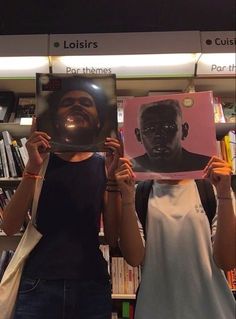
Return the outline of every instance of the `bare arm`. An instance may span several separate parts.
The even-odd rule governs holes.
[[[216,264],[225,271],[234,268],[236,265],[236,217],[233,206],[236,202],[231,197],[230,184],[231,186],[231,169],[228,163],[214,156],[210,161],[206,168],[206,176],[210,178],[211,182],[215,185],[217,193],[218,200],[217,221],[217,227],[214,241],[213,246],[213,254]]]
[[[33,197],[34,189],[36,180],[27,178],[23,178],[17,189],[15,193],[12,197],[10,201],[3,211],[3,217],[2,228],[5,233],[10,236],[15,234],[15,233],[19,232],[24,222],[31,205]]]
[[[142,263],[144,256],[144,251],[145,251],[138,225],[137,218],[135,211],[135,196],[134,175],[132,171],[131,164],[127,159],[121,158],[119,168],[116,174],[116,178],[122,193],[121,214],[119,231],[120,243],[120,247],[123,255],[126,260],[129,264],[133,266],[137,266]]]
[[[104,205],[103,214],[104,232],[106,241],[109,245],[113,247],[117,246],[118,238],[118,227],[120,219],[121,211],[121,195],[115,177],[115,171],[118,166],[119,158],[123,151],[120,141],[114,138],[107,138],[106,140],[105,147],[107,148],[106,159],[107,177],[108,179],[106,191],[104,195]]]
[[[36,181],[37,179],[27,176],[24,176],[15,193],[10,201],[3,211],[3,217],[2,228],[4,232],[8,235],[12,235],[18,232],[22,226],[24,222],[32,203]],[[28,152],[29,156],[29,160],[26,166],[25,171],[33,175],[38,175],[43,162],[48,155],[44,152],[50,147],[48,142],[49,138],[46,133],[38,132],[34,132],[27,141],[26,145]]]

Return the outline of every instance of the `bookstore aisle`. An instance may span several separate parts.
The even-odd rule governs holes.
[[[115,73],[117,77],[116,85],[117,91],[117,115],[119,126],[122,133],[123,120],[123,106],[126,100],[135,97],[188,92],[213,91],[214,101],[214,111],[218,137],[217,145],[218,155],[230,162],[236,175],[235,160],[235,110],[236,106],[235,95],[235,72],[231,70],[235,64],[235,55],[232,63],[232,45],[214,45],[214,41],[219,38],[226,39],[232,38],[232,32],[204,32],[181,34],[177,33],[166,34],[127,34],[117,35],[118,41],[114,41],[115,35],[84,35],[88,40],[97,38],[98,43],[104,48],[97,51],[91,48],[86,48],[84,55],[90,56],[94,55],[101,65],[99,69],[101,73],[108,72]],[[49,73],[49,66],[41,63],[39,68],[27,74],[16,72],[9,66],[9,70],[1,70],[0,81],[0,221],[1,219],[1,211],[10,199],[20,180],[27,161],[27,152],[25,148],[25,143],[30,132],[30,124],[35,111],[36,100],[35,95],[35,73]],[[37,35],[19,39],[21,46],[16,38],[0,37],[0,57],[14,58],[18,51],[18,56],[24,58],[30,55],[46,57],[51,51],[50,60],[50,68],[54,73],[83,72],[91,72],[94,61],[84,60],[82,56],[76,63],[71,56],[69,62],[65,62],[67,54],[76,57],[82,54],[76,48],[66,50],[59,46],[54,46],[55,43],[61,44],[62,39],[76,44],[82,35],[50,35],[38,36]],[[133,319],[136,291],[141,278],[141,267],[130,267],[124,260],[119,252],[111,250],[104,242],[100,247],[107,262],[112,282],[113,312],[112,319]],[[107,66],[110,62],[108,58],[105,59],[105,65],[98,59],[101,54],[112,55],[117,52],[116,61],[119,55],[132,54],[132,50],[137,54],[156,53],[161,54],[154,59],[161,59],[164,52],[172,56],[170,61],[160,66],[156,66],[151,74],[152,66],[148,65],[151,55],[143,61],[140,56],[140,65],[120,68],[116,64]],[[8,238],[0,229],[0,277],[3,273],[5,268],[12,255],[24,229],[23,227],[21,233]],[[176,57],[171,53],[180,53],[182,52],[201,52],[201,57],[194,61],[191,67],[191,71],[183,65],[173,65]],[[225,273],[231,290],[236,292],[236,269]],[[207,53],[227,54],[223,60],[215,61],[216,56],[211,56],[208,64],[202,60]],[[232,178],[232,184],[235,190],[236,181],[235,174]],[[14,43],[14,55],[11,51],[9,43]],[[212,40],[212,47],[206,45],[206,40]],[[163,43],[163,48],[158,48],[154,43]],[[110,48],[110,36],[114,44],[114,48]],[[129,64],[134,65],[135,59],[134,55]],[[133,49],[128,53],[128,47]],[[153,37],[159,41],[152,41]],[[72,67],[72,62],[77,66]],[[178,42],[177,48],[174,42]],[[191,44],[195,49],[192,51]],[[143,42],[147,43],[146,48]]]

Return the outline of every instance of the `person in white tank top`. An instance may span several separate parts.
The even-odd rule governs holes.
[[[120,247],[126,261],[133,266],[142,265],[142,276],[136,303],[135,319],[235,319],[235,298],[229,288],[223,271],[233,269],[236,265],[236,216],[234,206],[234,195],[231,189],[231,169],[228,163],[214,156],[205,168],[205,178],[209,178],[214,187],[217,201],[217,212],[210,229],[208,219],[203,209],[197,188],[194,180],[154,181],[149,197],[146,224],[146,239],[144,239],[142,227],[135,211],[135,182],[131,163],[125,158],[120,159],[120,163],[116,176],[122,195],[122,214],[120,222]]]

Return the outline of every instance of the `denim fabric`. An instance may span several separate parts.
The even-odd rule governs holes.
[[[110,284],[103,284],[92,281],[88,282],[82,282],[75,280],[50,280],[38,279],[22,278],[19,289],[18,298],[17,297],[14,319],[110,319],[111,317],[112,304],[111,299],[111,289]]]

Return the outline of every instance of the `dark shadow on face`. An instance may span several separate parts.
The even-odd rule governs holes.
[[[136,129],[135,132],[137,138],[143,145],[151,161],[159,162],[161,164],[165,164],[177,160],[181,155],[181,140],[187,136],[188,127],[187,123],[182,124],[182,120],[181,111],[177,101],[173,100],[164,100],[149,104],[143,106],[143,110],[141,107],[140,122],[140,129]]]
[[[94,100],[92,96],[86,92],[77,90],[79,91],[70,91],[65,94],[61,99],[58,106],[57,111],[55,118],[55,126],[58,130],[58,134],[61,136],[61,140],[65,143],[75,143],[81,145],[88,145],[92,143],[94,138],[98,135],[100,126],[100,121],[98,115],[97,108]]]

